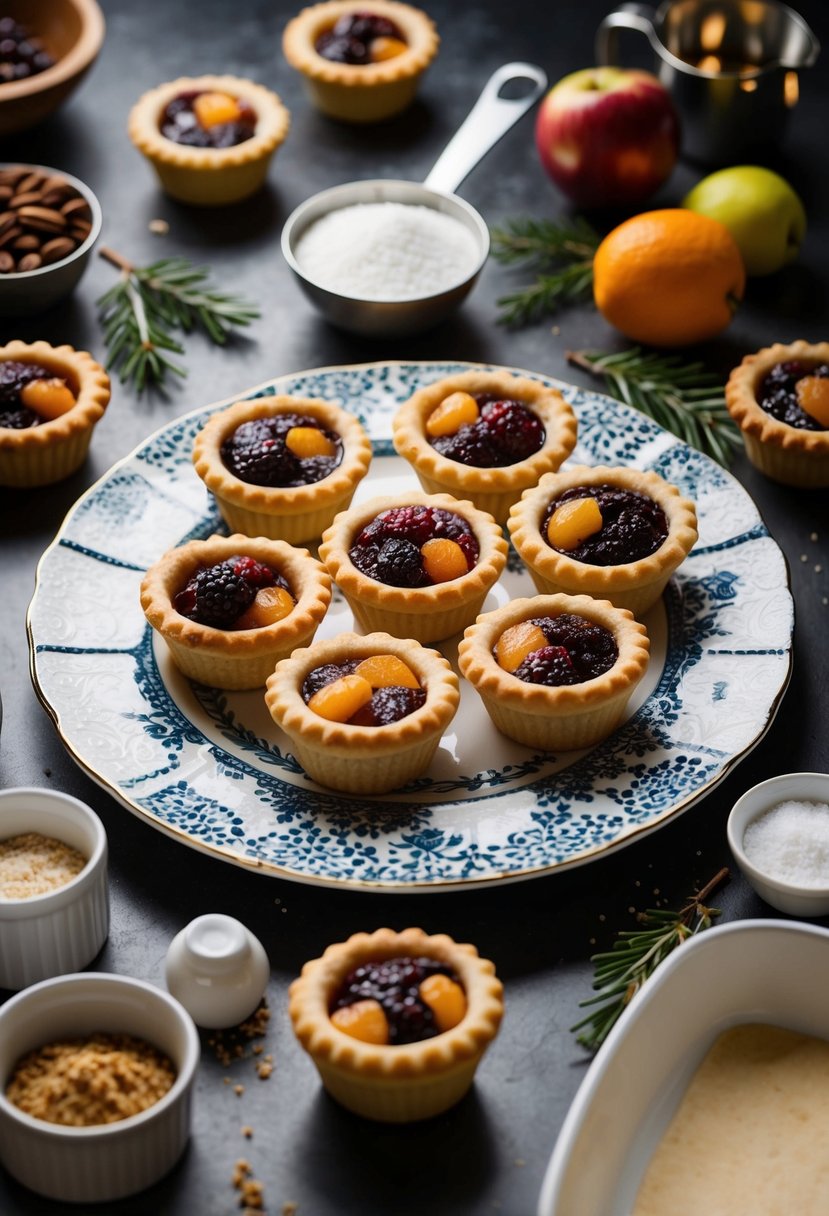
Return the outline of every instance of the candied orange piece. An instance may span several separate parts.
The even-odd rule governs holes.
[[[459,984],[443,974],[433,974],[420,983],[419,992],[421,998],[433,1013],[437,1025],[441,1032],[447,1031],[458,1025],[466,1015],[467,1003],[463,988]]]
[[[426,432],[431,438],[455,434],[464,425],[473,423],[478,419],[479,413],[478,405],[472,395],[460,390],[449,395],[428,415],[425,425]]]
[[[796,385],[796,393],[798,402],[801,408],[824,427],[829,427],[829,377],[807,376],[799,380]]]
[[[38,415],[46,420],[52,420],[64,414],[76,404],[76,398],[63,379],[53,378],[31,381],[23,386],[20,392],[20,399],[23,405],[35,411]]]
[[[237,100],[228,94],[220,92],[205,92],[196,97],[193,102],[193,110],[200,125],[205,129],[216,125],[236,122],[240,117],[241,111]]]
[[[434,538],[425,542],[421,548],[424,571],[434,584],[453,580],[467,574],[469,569],[466,557],[460,546],[454,541],[448,538]]]
[[[304,459],[317,456],[333,456],[336,451],[336,446],[320,429],[310,426],[299,426],[288,429],[285,438],[286,447],[299,459]]]
[[[348,1006],[341,1007],[332,1013],[330,1020],[337,1028],[352,1037],[361,1041],[378,1045],[387,1045],[389,1040],[389,1028],[385,1013],[379,1002],[373,999],[365,999]]]
[[[601,512],[596,500],[590,497],[567,500],[555,510],[549,521],[547,528],[547,538],[552,546],[560,550],[568,551],[576,548],[583,540],[601,530],[603,523]]]
[[[369,58],[371,62],[382,62],[398,56],[407,49],[407,44],[402,40],[388,36],[379,36],[372,40],[369,47]]]
[[[529,654],[548,645],[548,641],[540,627],[530,622],[521,622],[503,631],[495,647],[495,657],[500,666],[508,672],[514,672]]]
[[[371,699],[373,690],[369,681],[355,674],[350,674],[338,678],[318,690],[308,701],[308,708],[322,717],[330,721],[345,723],[364,705]]]
[[[236,629],[259,628],[276,623],[286,617],[296,607],[296,601],[289,591],[279,586],[269,586],[259,589],[253,602],[242,616],[238,618],[235,624]]]
[[[419,689],[421,685],[415,675],[405,662],[395,656],[378,654],[371,656],[360,663],[353,674],[360,676],[369,682],[373,689],[392,686]]]

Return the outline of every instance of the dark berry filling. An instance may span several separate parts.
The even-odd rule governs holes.
[[[179,94],[168,103],[161,117],[159,127],[162,135],[173,142],[190,147],[220,149],[235,146],[252,138],[255,132],[257,116],[253,108],[241,99],[235,99],[238,115],[230,121],[212,123],[205,125],[201,122],[194,104],[198,98],[205,95],[205,90],[191,90]]]
[[[228,630],[233,629],[236,622],[251,606],[260,588],[278,586],[291,593],[291,588],[283,576],[266,565],[248,556],[236,555],[209,567],[201,567],[193,574],[187,584],[172,600],[177,612],[202,625]]]
[[[435,585],[425,568],[422,549],[429,540],[445,539],[454,541],[462,551],[468,571],[476,564],[479,554],[478,542],[469,524],[461,516],[441,508],[414,505],[389,509],[377,516],[357,535],[348,553],[353,563],[363,575],[392,586],[415,588]]]
[[[38,74],[54,66],[56,61],[46,50],[41,39],[31,36],[28,30],[11,16],[0,17],[0,83],[7,83],[16,80],[25,79]]]
[[[374,689],[371,699],[346,721],[350,725],[373,726],[389,725],[414,712],[425,703],[426,693],[424,689],[393,685]],[[313,669],[306,677],[301,688],[301,695],[306,704],[321,689],[342,677],[353,674],[362,660],[354,659],[338,664],[326,664]]]
[[[242,423],[221,446],[221,457],[227,468],[239,479],[248,483],[275,488],[297,487],[317,482],[328,476],[341,462],[343,453],[342,439],[335,433],[321,428],[315,418],[286,413]],[[288,432],[297,427],[318,429],[334,448],[334,454],[330,456],[319,455],[304,457],[297,456],[286,443]]]
[[[390,38],[400,42],[405,42],[402,32],[394,23],[386,18],[367,12],[362,11],[342,15],[331,29],[322,33],[315,42],[315,49],[318,54],[332,62],[360,66],[373,62],[371,46],[377,38]]]
[[[542,524],[542,533],[550,544],[547,529],[551,518],[558,507],[568,501],[590,497],[597,502],[602,519],[601,529],[585,539],[573,549],[557,550],[578,561],[599,566],[605,566],[633,562],[651,555],[663,544],[668,534],[668,522],[662,508],[646,495],[608,485],[571,487],[550,503]]]
[[[474,397],[480,412],[476,422],[464,424],[453,434],[428,439],[434,449],[447,458],[475,467],[504,467],[528,458],[541,448],[545,439],[545,430],[540,420],[529,408],[517,401],[479,393]]]
[[[526,682],[551,686],[574,685],[596,677],[609,670],[618,659],[618,648],[611,632],[604,627],[573,614],[563,614],[554,618],[549,617],[535,618],[528,622],[538,627],[544,635],[548,644],[528,654],[512,674]]]
[[[775,365],[764,378],[757,393],[757,401],[766,412],[781,422],[799,429],[822,431],[827,429],[819,420],[811,415],[800,405],[797,394],[797,383],[806,377],[829,378],[829,365],[824,364],[811,368],[798,361],[787,361]]]
[[[0,426],[12,429],[25,429],[39,425],[46,420],[21,402],[20,395],[23,388],[32,381],[51,378],[55,374],[40,365],[8,360],[0,363]]]
[[[368,999],[377,1001],[381,1006],[389,1024],[389,1045],[401,1045],[429,1039],[441,1033],[431,1009],[421,998],[419,990],[421,983],[430,976],[442,974],[459,984],[458,977],[448,965],[429,958],[400,957],[386,960],[364,963],[350,972],[330,1004],[329,1016],[338,1010]]]

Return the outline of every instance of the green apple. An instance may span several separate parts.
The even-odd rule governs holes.
[[[741,251],[748,276],[760,276],[773,273],[795,259],[806,230],[806,214],[801,200],[792,188],[782,177],[768,169],[757,166],[735,166],[718,171],[701,180],[682,201],[684,207],[718,220],[730,231]]]

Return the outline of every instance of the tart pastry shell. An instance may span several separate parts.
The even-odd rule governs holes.
[[[94,427],[103,415],[110,399],[110,380],[103,368],[87,352],[77,351],[67,345],[55,347],[41,341],[29,344],[16,340],[0,347],[0,361],[15,361],[42,366],[67,383],[76,398],[75,405],[64,414],[36,426],[19,429],[0,427],[0,485],[22,488],[31,488],[59,482],[74,473],[85,461]]]
[[[476,689],[497,729],[508,737],[528,746],[548,751],[564,751],[592,746],[608,736],[618,726],[632,693],[646,672],[649,654],[649,640],[645,627],[629,613],[605,600],[557,594],[512,601],[502,609],[483,615],[466,632],[457,652],[461,673]],[[528,683],[501,668],[491,652],[502,633],[509,627],[528,619],[560,615],[568,612],[603,626],[613,634],[619,653],[614,666],[601,675],[576,685],[554,687]]]
[[[339,512],[349,505],[357,485],[367,472],[372,454],[371,443],[358,420],[335,404],[321,400],[280,395],[237,403],[213,416],[195,438],[193,455],[196,471],[216,499],[220,512],[231,530],[251,536],[263,536],[284,540],[292,544],[317,540]],[[337,433],[342,441],[343,453],[341,462],[326,478],[300,487],[276,487],[260,486],[241,480],[228,469],[221,457],[221,445],[242,423],[288,412],[314,417],[323,428]]]
[[[511,510],[508,525],[513,544],[526,565],[540,594],[585,594],[610,601],[640,617],[658,600],[672,575],[684,560],[697,540],[696,510],[692,502],[682,497],[678,489],[653,472],[621,467],[573,466],[559,472],[545,475],[536,486],[526,491]],[[604,485],[632,491],[650,498],[664,511],[668,525],[668,536],[653,554],[639,560],[604,567],[579,561],[551,547],[540,531],[550,503],[567,490],[576,487],[597,487]]]
[[[458,679],[447,660],[436,651],[424,648],[412,639],[401,639],[380,631],[361,636],[351,632],[317,643],[280,662],[268,680],[265,699],[274,722],[289,736],[300,764],[314,780],[329,787],[351,793],[376,794],[399,788],[427,770],[443,733],[456,712],[459,700]],[[378,654],[394,654],[410,667],[427,695],[422,707],[388,726],[370,727],[328,721],[308,708],[301,695],[301,685],[311,670],[328,663],[341,663],[353,658],[363,659]]]
[[[143,95],[132,109],[128,122],[128,134],[134,145],[153,165],[163,189],[171,196],[185,203],[207,206],[218,206],[236,202],[256,192],[264,183],[271,157],[289,134],[290,114],[276,94],[251,81],[231,76],[206,75],[193,78],[185,77],[163,84]],[[176,143],[160,134],[160,121],[166,106],[180,94],[194,90],[221,92],[250,103],[258,115],[253,138],[228,148],[196,148]]]
[[[243,535],[213,536],[172,549],[148,570],[141,584],[141,605],[150,624],[166,642],[173,662],[185,676],[202,684],[225,689],[241,690],[262,687],[278,661],[310,641],[329,607],[332,583],[325,569],[305,550],[296,549],[284,542],[261,537],[251,538]],[[214,565],[234,555],[250,556],[284,575],[297,602],[293,610],[279,622],[255,629],[227,630],[203,625],[176,612],[172,601],[199,567]]]
[[[505,372],[472,371],[450,376],[418,390],[398,411],[393,421],[393,442],[398,453],[413,466],[424,490],[430,493],[443,492],[470,499],[476,507],[491,514],[499,524],[505,523],[510,509],[525,489],[536,484],[543,474],[558,469],[575,447],[577,431],[575,415],[558,390],[548,387],[539,381]],[[495,394],[520,402],[539,417],[545,429],[545,440],[540,449],[525,460],[505,467],[479,468],[442,456],[429,442],[425,430],[426,419],[447,396],[458,391],[472,394]]]
[[[411,637],[422,643],[433,643],[452,637],[472,622],[480,611],[487,594],[505,567],[508,547],[501,530],[489,514],[476,508],[471,502],[455,499],[448,495],[412,491],[399,495],[374,498],[338,515],[324,534],[318,554],[348,602],[360,627],[365,630],[384,630],[399,637]],[[392,508],[418,505],[440,508],[458,515],[471,526],[479,545],[479,556],[475,565],[466,575],[450,581],[420,588],[394,587],[364,575],[351,561],[349,550],[360,531],[377,515]]]
[[[365,10],[364,6],[351,0],[332,0],[305,9],[286,26],[283,36],[283,51],[289,64],[302,73],[308,95],[314,105],[329,116],[352,123],[371,123],[390,117],[406,108],[413,99],[421,77],[438,52],[439,40],[433,22],[424,12],[409,5],[390,0],[375,0],[369,7],[373,15],[386,17],[397,25],[406,40],[406,50],[388,60],[362,65],[336,63],[320,55],[315,48],[318,37],[332,27],[341,16]]]
[[[748,459],[767,477],[782,484],[806,488],[824,488],[829,486],[829,428],[819,431],[796,428],[780,421],[764,410],[756,398],[761,382],[777,363],[798,361],[815,366],[829,362],[829,343],[810,344],[802,339],[787,345],[776,344],[745,357],[737,368],[732,371],[725,389],[726,402],[730,413],[741,428]]]
[[[468,1090],[480,1060],[498,1030],[503,1014],[503,989],[491,961],[481,958],[473,945],[457,943],[446,935],[428,935],[416,927],[398,933],[384,927],[371,934],[360,933],[327,948],[322,957],[308,962],[290,988],[289,1012],[298,1041],[312,1058],[329,1093],[345,1107],[365,1117],[385,1122],[407,1122],[433,1117],[455,1104]],[[451,966],[463,985],[467,1002],[467,1014],[455,1028],[421,1042],[397,1046],[379,1046],[355,1040],[332,1024],[328,1012],[331,1000],[349,972],[362,963],[404,956],[435,958]]]

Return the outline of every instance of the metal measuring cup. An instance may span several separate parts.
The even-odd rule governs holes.
[[[597,31],[595,51],[598,64],[618,64],[618,32],[625,28],[645,34],[656,56],[656,70],[661,81],[671,92],[682,122],[682,154],[708,164],[731,164],[747,155],[774,149],[783,135],[787,119],[798,98],[798,71],[814,65],[820,50],[819,42],[804,20],[792,9],[774,0],[667,0],[656,10],[642,3],[625,3],[603,20]]]
[[[547,86],[547,76],[538,66],[517,62],[502,66],[489,78],[473,108],[422,184],[405,180],[383,179],[351,182],[317,193],[298,206],[284,224],[281,241],[283,255],[306,295],[329,321],[345,330],[366,336],[397,337],[422,332],[441,321],[462,302],[473,286],[488,257],[490,244],[488,226],[476,209],[453,193],[475,165],[530,107]],[[296,258],[296,244],[312,223],[334,210],[358,204],[391,202],[430,207],[459,221],[475,239],[478,255],[475,267],[465,280],[439,293],[413,299],[384,301],[368,300],[340,294],[307,277]],[[528,79],[532,87],[523,97],[510,99],[499,96],[506,83]]]

